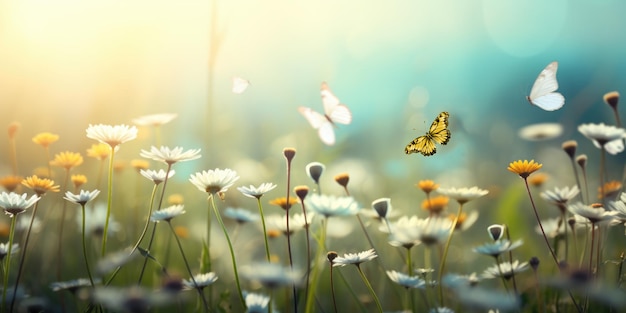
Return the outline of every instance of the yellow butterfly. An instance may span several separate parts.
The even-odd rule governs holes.
[[[417,137],[405,147],[405,153],[408,154],[418,152],[425,156],[429,156],[436,153],[436,149],[435,142],[445,146],[449,141],[451,137],[451,132],[447,129],[449,113],[447,112],[441,112],[431,125],[429,130],[425,135]]]

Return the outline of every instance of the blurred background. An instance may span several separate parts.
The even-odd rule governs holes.
[[[372,198],[415,192],[411,184],[430,177],[447,186],[496,186],[503,176],[516,182],[514,175],[504,175],[508,162],[531,157],[545,164],[544,171],[557,173],[551,184],[574,184],[566,156],[560,150],[561,141],[578,138],[580,150],[595,164],[600,153],[575,130],[580,122],[614,123],[614,117],[602,100],[603,94],[626,86],[626,43],[618,33],[626,27],[626,3],[619,1],[439,1],[396,0],[391,2],[333,1],[106,1],[0,1],[0,126],[16,121],[22,124],[17,140],[22,173],[26,176],[37,161],[29,160],[41,150],[29,140],[40,131],[58,133],[62,139],[51,147],[53,152],[69,150],[82,152],[94,142],[84,136],[88,124],[130,124],[133,117],[157,113],[178,113],[178,118],[162,127],[164,145],[203,149],[203,158],[194,164],[180,164],[178,179],[186,181],[189,173],[218,166],[239,169],[243,183],[282,182],[284,167],[281,151],[285,147],[296,147],[298,154],[294,162],[297,183],[308,183],[302,169],[310,161],[320,161],[330,166],[329,173],[350,172],[355,190]],[[326,148],[296,108],[303,105],[322,112],[319,88],[323,80],[354,113],[353,124],[337,127],[337,145]],[[550,61],[559,61],[558,79],[567,104],[559,111],[547,112],[530,105],[525,98],[538,74]],[[449,111],[452,140],[434,156],[404,155],[404,145],[425,132],[440,111]],[[563,123],[564,131],[560,137],[546,142],[526,142],[516,135],[519,127],[540,122]],[[141,128],[139,140],[124,145],[119,158],[139,158],[139,150],[154,144],[151,128]],[[252,83],[243,94],[231,93],[232,78],[239,75]],[[1,144],[2,162],[8,165],[7,144]],[[615,155],[608,162],[621,162]]]

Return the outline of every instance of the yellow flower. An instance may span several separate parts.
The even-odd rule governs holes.
[[[109,145],[103,143],[100,143],[96,144],[92,144],[91,148],[87,149],[87,156],[95,158],[101,161],[105,159],[110,155],[111,149]]]
[[[537,163],[533,160],[530,161],[526,160],[523,161],[521,160],[510,163],[507,169],[525,179],[531,174],[541,168],[543,164]]]
[[[284,209],[285,210],[289,210],[292,205],[297,203],[298,201],[296,197],[290,197],[289,200],[289,204],[287,204],[287,200],[286,197],[280,197],[274,199],[268,202],[272,205],[275,205],[280,207]]]
[[[59,185],[54,185],[54,181],[46,178],[40,178],[36,175],[33,175],[24,179],[22,182],[23,185],[31,189],[39,196],[43,195],[47,192],[59,192],[60,190]]]
[[[51,165],[61,167],[69,170],[74,167],[81,165],[83,162],[83,157],[78,153],[66,151],[55,155],[54,160],[50,162]]]
[[[0,186],[4,187],[6,190],[10,192],[15,191],[20,184],[23,180],[23,178],[19,176],[12,175],[8,175],[1,178],[0,179]]]
[[[550,176],[544,173],[538,173],[532,177],[528,179],[529,184],[534,186],[537,187],[541,187],[545,181],[547,181],[549,177]]]
[[[614,200],[614,199],[621,190],[622,189],[622,185],[620,181],[613,180],[613,181],[606,182],[603,187],[598,187],[598,199],[601,199],[606,198],[610,200]]]
[[[447,206],[449,201],[449,198],[445,196],[441,195],[427,199],[424,200],[421,205],[423,209],[433,214],[437,215],[441,213]]]
[[[167,200],[170,205],[180,205],[184,204],[184,199],[182,195],[180,194],[173,194],[169,196]]]
[[[87,177],[84,175],[77,174],[75,175],[71,175],[71,180],[74,185],[76,189],[78,189],[84,184],[87,182]]]
[[[185,239],[189,237],[189,229],[183,226],[176,226],[174,229],[175,232],[177,236],[183,239]]]
[[[132,159],[130,163],[133,168],[137,170],[138,173],[141,170],[147,170],[149,167],[149,162],[145,160],[139,159]]]
[[[54,177],[54,173],[50,172],[47,167],[37,167],[33,169],[32,174],[44,178],[52,178],[53,175]]]
[[[59,135],[50,133],[48,132],[44,132],[38,134],[32,138],[32,141],[36,144],[43,146],[44,148],[48,148],[50,144],[54,143],[55,142],[59,139]]]
[[[416,187],[420,189],[427,194],[429,194],[433,191],[437,189],[440,186],[431,180],[423,180],[417,183],[416,186]]]

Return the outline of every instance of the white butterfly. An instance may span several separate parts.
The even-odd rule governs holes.
[[[531,90],[530,95],[526,97],[530,103],[537,106],[546,111],[554,111],[560,109],[564,104],[565,100],[564,96],[556,91],[558,88],[558,83],[556,79],[556,75],[558,66],[558,62],[555,61],[546,66],[539,75],[535,81]]]
[[[250,84],[251,83],[247,80],[240,77],[234,77],[232,81],[232,92],[236,94],[241,94],[247,89]]]
[[[322,142],[327,145],[333,145],[335,142],[335,137],[334,128],[336,123],[347,125],[351,123],[352,115],[348,107],[341,103],[337,97],[331,92],[326,83],[322,83],[321,90],[321,95],[323,103],[324,113],[323,115],[307,107],[299,107],[298,110],[307,120],[313,128],[318,130],[318,134]]]

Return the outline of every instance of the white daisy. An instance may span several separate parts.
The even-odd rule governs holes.
[[[152,146],[149,151],[141,150],[140,156],[157,161],[170,165],[180,162],[188,161],[197,159],[201,157],[200,153],[201,149],[191,149],[184,152],[182,147],[176,147],[172,149],[168,147],[162,146],[159,148]]]
[[[245,196],[252,198],[256,198],[258,199],[266,193],[272,190],[276,187],[276,185],[272,183],[263,183],[258,187],[254,187],[256,186],[251,185],[248,187],[243,186],[241,187],[237,187],[238,190]]]
[[[578,195],[580,191],[576,185],[572,187],[565,187],[561,188],[556,187],[553,191],[547,190],[541,193],[540,196],[545,200],[555,204],[564,204],[571,200]]]
[[[166,208],[156,211],[153,212],[151,217],[150,219],[154,222],[165,221],[170,222],[173,218],[183,214],[187,212],[184,209],[184,205],[173,205]]]
[[[169,170],[169,172],[164,171],[166,170],[161,169],[157,171],[153,170],[145,170],[141,169],[140,174],[146,178],[152,181],[157,185],[161,183],[175,175],[175,170]]]
[[[563,128],[560,124],[556,123],[539,123],[525,126],[518,131],[518,136],[523,139],[530,141],[539,141],[552,139],[560,136],[563,132]]]
[[[247,309],[246,313],[268,313],[270,297],[261,294],[253,293],[245,293],[244,298],[245,298],[245,302]]]
[[[323,195],[313,194],[306,198],[306,204],[308,209],[315,213],[326,217],[337,216],[346,216],[358,214],[359,208],[358,203],[351,197],[340,197]]]
[[[8,253],[9,248],[9,244],[7,243],[0,243],[0,260],[3,260],[6,256]],[[14,243],[11,247],[11,253],[14,253],[18,251],[19,247],[20,246],[16,243]]]
[[[610,125],[606,125],[603,123],[598,124],[582,124],[578,126],[578,131],[593,142],[596,147],[604,149],[611,154],[615,154],[623,151],[624,147],[622,142],[626,135],[626,131],[622,128],[620,128]]]
[[[170,122],[178,116],[174,113],[161,113],[159,114],[154,114],[141,116],[137,118],[133,118],[132,121],[135,124],[141,126],[159,126]]]
[[[512,263],[507,261],[493,266],[486,269],[481,277],[489,279],[493,278],[502,277],[508,280],[515,274],[525,271],[529,268],[528,262],[519,263],[519,261],[517,260]]]
[[[97,190],[89,191],[81,190],[78,194],[74,194],[68,190],[65,194],[64,200],[65,199],[76,204],[82,205],[84,206],[87,202],[91,201],[97,197],[99,195],[100,191],[96,189]]]
[[[336,257],[333,261],[333,266],[343,266],[351,264],[357,265],[357,266],[364,262],[366,262],[374,259],[378,256],[373,248],[369,250],[364,251],[357,253],[348,253],[341,257]]]
[[[255,221],[259,219],[260,215],[252,212],[245,209],[239,208],[233,208],[229,207],[224,210],[224,216],[231,219],[235,220],[237,223],[242,224]]]
[[[212,170],[207,170],[190,175],[190,182],[196,186],[200,191],[203,191],[213,195],[226,192],[239,178],[236,172],[230,169],[221,169],[217,168]]]
[[[106,144],[113,148],[117,147],[119,145],[128,141],[136,139],[138,130],[135,126],[121,125],[114,125],[116,126],[102,124],[94,125],[90,124],[86,131],[86,136],[91,139],[97,140],[102,143]]]
[[[302,274],[288,267],[284,267],[279,264],[273,263],[259,263],[242,267],[241,272],[242,276],[251,281],[257,282],[268,288],[276,288],[284,286],[291,286],[295,284],[298,285]]]
[[[488,194],[488,191],[479,188],[474,186],[470,188],[463,187],[465,188],[441,188],[437,189],[437,192],[448,197],[456,200],[460,203],[465,203],[471,200],[476,199]]]
[[[491,256],[497,257],[501,254],[512,250],[522,245],[524,241],[519,240],[512,242],[507,239],[503,239],[490,243],[486,243],[473,249],[474,252]]]
[[[216,281],[217,281],[218,277],[214,272],[208,272],[210,273],[198,274],[193,276],[193,279],[188,279],[190,280],[185,279],[183,280],[183,284],[186,288],[191,289],[196,289],[194,288],[202,289],[212,284]]]
[[[394,282],[405,288],[423,288],[425,285],[425,281],[417,276],[410,276],[406,274],[395,271],[386,271],[388,277]]]
[[[0,207],[4,210],[6,214],[12,217],[18,214],[22,213],[27,209],[36,203],[41,197],[34,195],[27,199],[27,193],[20,195],[13,192],[8,193],[3,191],[0,195]]]
[[[578,202],[568,206],[568,210],[573,214],[578,215],[587,219],[592,223],[597,223],[614,219],[618,212],[612,211],[607,211],[602,207],[597,207],[589,205],[586,205],[580,202]]]

